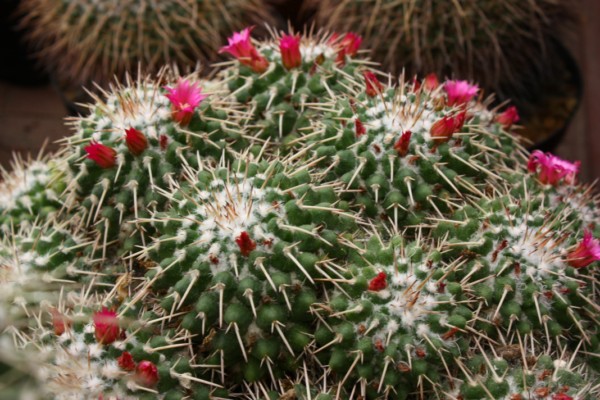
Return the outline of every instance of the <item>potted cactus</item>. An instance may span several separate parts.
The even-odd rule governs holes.
[[[594,399],[599,395],[597,262],[600,258],[598,207],[590,188],[577,184],[578,165],[538,151],[529,155],[513,132],[514,117],[510,110],[490,110],[478,87],[463,81],[395,81],[360,58],[355,34],[328,37],[281,34],[263,42],[252,42],[250,28],[234,34],[221,50],[234,58],[208,81],[163,71],[159,77],[120,84],[90,105],[90,114],[72,120],[74,134],[43,172],[45,185],[26,185],[12,192],[38,200],[40,190],[58,194],[52,203],[2,201],[2,245],[2,354],[10,354],[15,369],[29,372],[40,395],[54,398],[149,399],[286,399],[430,399]],[[40,207],[51,211],[37,218]]]
[[[198,65],[216,60],[216,44],[220,43],[232,29],[237,29],[247,24],[270,21],[268,11],[258,0],[194,1],[165,0],[158,2],[131,0],[120,1],[110,0],[22,0],[20,5],[21,25],[27,29],[27,37],[39,61],[50,73],[71,109],[76,108],[74,103],[88,98],[81,86],[93,87],[92,82],[104,88],[116,76],[123,79],[126,73],[143,76],[147,73],[155,73],[165,64],[175,65],[183,71],[194,70]]]
[[[398,74],[404,71],[407,75],[435,73],[441,77],[445,76],[476,81],[489,93],[495,93],[500,97],[498,103],[510,99],[516,103],[523,117],[523,123],[532,127],[523,131],[531,140],[540,143],[567,125],[581,98],[581,79],[577,64],[561,43],[562,38],[575,23],[577,2],[548,0],[534,1],[488,1],[402,0],[398,1],[360,0],[353,1],[313,0],[304,2],[306,13],[312,16],[317,25],[336,31],[352,30],[362,35],[367,46],[372,49],[372,59],[383,64],[386,70]]]

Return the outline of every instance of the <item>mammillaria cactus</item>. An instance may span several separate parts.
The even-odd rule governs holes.
[[[119,1],[111,0],[94,1],[86,0],[28,0],[21,2],[22,24],[28,28],[30,41],[35,44],[38,56],[47,68],[54,73],[59,81],[88,84],[92,81],[107,83],[115,76],[123,77],[127,71],[136,71],[139,65],[146,73],[156,71],[166,63],[175,64],[182,68],[192,68],[199,62],[214,60],[218,44],[224,39],[229,31],[249,23],[270,20],[264,6],[254,0],[232,0],[222,1],[206,0],[186,1],[164,0],[159,2],[132,0]]]
[[[476,85],[465,81],[393,81],[356,55],[361,38],[352,34],[323,37],[283,34],[265,42],[253,42],[250,28],[235,34],[221,51],[236,57],[208,81],[169,74],[116,86],[90,107],[90,114],[73,120],[74,133],[54,161],[65,189],[57,193],[58,211],[35,222],[31,233],[7,234],[2,247],[3,264],[27,274],[38,268],[64,285],[47,288],[42,305],[35,296],[15,307],[13,294],[1,306],[12,311],[5,334],[13,339],[11,353],[41,360],[34,376],[47,396],[58,398],[298,398],[594,399],[599,393],[600,352],[596,261],[600,258],[598,210],[592,189],[576,184],[578,166],[544,153],[526,154],[511,130],[516,120],[514,110],[489,110]],[[8,221],[18,226],[20,212]]]
[[[382,63],[391,72],[400,73],[404,68],[410,75],[434,72],[439,74],[477,80],[487,90],[502,90],[510,94],[530,95],[531,90],[542,83],[540,76],[548,76],[549,68],[547,61],[556,57],[554,42],[573,20],[573,2],[546,0],[532,2],[514,1],[486,1],[468,0],[464,1],[410,0],[391,1],[367,0],[340,1],[330,0],[308,1],[307,9],[313,14],[318,25],[338,31],[354,30],[364,36],[366,45],[372,49],[374,59]]]

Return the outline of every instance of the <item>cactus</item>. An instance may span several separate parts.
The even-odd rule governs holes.
[[[142,75],[156,71],[165,64],[176,64],[184,70],[194,67],[198,63],[213,60],[217,50],[216,45],[220,43],[231,29],[236,29],[248,23],[271,20],[268,14],[257,0],[199,1],[162,1],[157,3],[135,0],[120,1],[108,0],[99,1],[79,0],[26,0],[20,5],[21,25],[26,28],[29,40],[43,65],[54,74],[58,81],[79,84],[88,84],[93,81],[105,84],[109,83],[115,75],[123,78],[126,72],[141,69]]]
[[[543,77],[551,76],[550,60],[555,60],[557,55],[554,43],[574,20],[573,4],[565,1],[544,0],[533,2],[511,1],[480,1],[472,0],[457,2],[424,0],[378,1],[338,1],[326,0],[309,2],[306,9],[313,14],[318,25],[337,31],[353,30],[363,35],[366,43],[372,50],[374,59],[383,63],[385,70],[398,73],[405,69],[408,74],[426,74],[430,72],[467,79],[474,79],[487,89],[505,95],[518,95],[519,99],[530,96],[543,84]]]
[[[596,261],[600,259],[598,207],[592,188],[576,184],[578,165],[538,152],[528,155],[513,132],[512,111],[490,110],[476,85],[463,81],[392,81],[356,55],[360,39],[352,34],[330,37],[280,34],[268,41],[252,42],[248,29],[235,34],[221,51],[235,56],[208,81],[163,72],[159,76],[115,86],[90,106],[90,114],[73,120],[74,133],[54,160],[65,189],[57,193],[58,211],[6,236],[0,247],[3,263],[24,276],[5,279],[13,294],[28,293],[23,281],[52,277],[58,283],[14,306],[14,294],[1,304],[10,314],[4,336],[11,339],[11,355],[41,359],[32,375],[46,397],[203,399],[214,398],[466,398],[594,399],[598,394],[598,298]],[[10,213],[9,225],[17,226],[24,213]],[[31,366],[15,363],[26,372]]]

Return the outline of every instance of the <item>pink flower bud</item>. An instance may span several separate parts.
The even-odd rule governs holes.
[[[61,313],[55,308],[50,308],[50,312],[52,316],[52,321],[55,335],[59,336],[63,334],[70,326],[71,322],[69,318],[65,316]]]
[[[381,272],[373,278],[369,283],[368,288],[368,290],[373,291],[380,291],[386,288],[387,286],[387,276],[385,272]]]
[[[300,39],[298,36],[286,35],[284,34],[281,38],[279,43],[280,53],[281,51],[282,62],[286,69],[290,70],[291,69],[301,66],[302,62],[302,58],[300,50]]]
[[[448,141],[452,136],[455,131],[455,121],[454,117],[448,116],[444,116],[439,120],[434,123],[431,127],[430,132],[431,137],[439,141]]]

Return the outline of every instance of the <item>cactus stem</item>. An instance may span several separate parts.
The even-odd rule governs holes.
[[[254,318],[257,318],[257,313],[254,302],[253,297],[253,290],[249,288],[247,289],[246,289],[243,295],[248,299]]]

